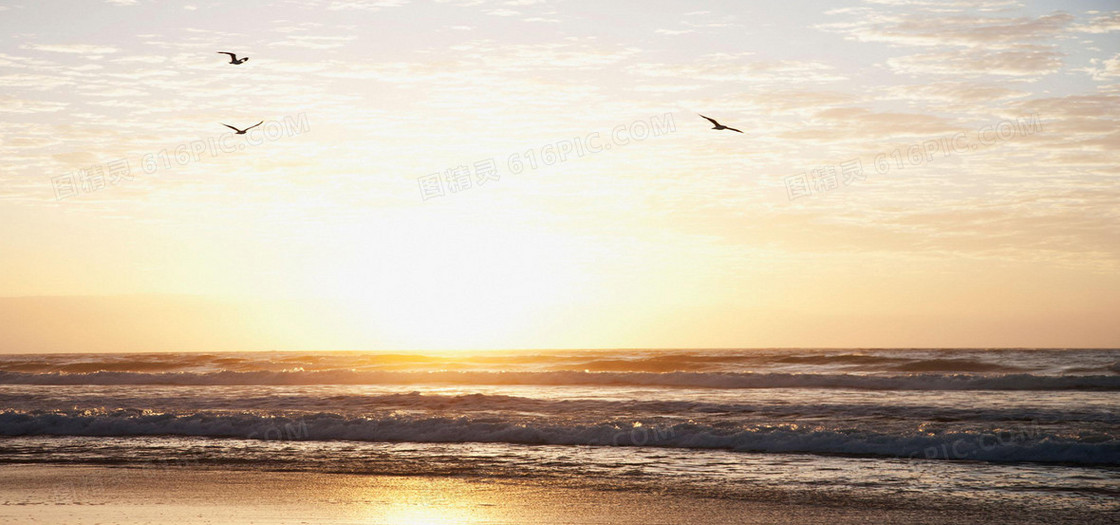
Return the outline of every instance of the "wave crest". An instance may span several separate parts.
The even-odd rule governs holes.
[[[525,385],[553,386],[560,385],[614,385],[729,389],[774,388],[858,389],[867,390],[1063,390],[1120,391],[1120,376],[1106,375],[1050,376],[1023,374],[986,375],[968,374],[914,374],[883,376],[848,374],[650,372],[588,372],[566,371],[538,372],[488,372],[484,371],[406,372],[335,370],[313,371],[290,370],[286,371],[224,372],[176,372],[154,373],[131,372],[51,373],[0,372],[0,384],[75,385],[366,385],[390,384]]]
[[[901,435],[789,425],[764,425],[742,428],[720,428],[694,423],[642,426],[637,423],[603,422],[596,424],[555,424],[537,421],[511,421],[493,418],[416,416],[396,414],[373,418],[349,417],[326,413],[294,417],[277,417],[243,413],[223,413],[155,414],[136,410],[45,412],[0,411],[0,436],[44,435],[63,436],[179,436],[279,440],[456,443],[478,442],[541,445],[626,446],[711,449],[766,453],[800,453],[900,457],[937,460],[960,459],[1000,462],[1037,462],[1111,466],[1120,464],[1120,439],[1079,441],[1052,434],[1037,426],[1008,434],[964,432],[930,435],[919,433]]]

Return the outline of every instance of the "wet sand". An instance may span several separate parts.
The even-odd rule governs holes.
[[[996,509],[908,508],[872,508],[840,505],[717,499],[694,494],[564,487],[527,480],[358,475],[195,469],[151,469],[85,466],[7,465],[0,467],[0,523],[140,524],[145,523],[206,524],[345,524],[508,523],[621,524],[682,523],[827,523],[834,525],[853,523],[1016,523],[1051,522],[1058,516],[1013,516]]]

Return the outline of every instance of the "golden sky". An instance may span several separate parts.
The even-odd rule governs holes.
[[[195,2],[37,0],[0,2],[0,226],[0,352],[181,350],[640,347],[1120,346],[1120,12],[1112,2],[1064,2],[873,0],[858,2],[656,2],[580,0],[346,0]],[[714,131],[698,112],[745,132]],[[243,127],[266,122],[243,136],[221,124]],[[218,50],[251,58],[237,66]]]

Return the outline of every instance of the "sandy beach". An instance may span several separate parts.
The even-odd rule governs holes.
[[[7,523],[139,524],[154,523],[201,524],[360,524],[481,523],[646,524],[655,523],[908,523],[1004,523],[1012,519],[1018,523],[1056,523],[1067,521],[1060,512],[1013,516],[1004,509],[947,508],[939,504],[924,508],[875,508],[819,503],[784,503],[712,498],[691,494],[613,491],[557,486],[526,481],[424,477],[185,469],[151,469],[33,465],[8,465],[0,468],[0,521]],[[1108,523],[1104,514],[1098,523]]]

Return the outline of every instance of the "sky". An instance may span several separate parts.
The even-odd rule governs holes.
[[[1120,10],[1114,2],[872,0],[860,1],[339,0],[199,2],[35,0],[0,3],[0,352],[819,347],[1118,347],[1120,336]],[[716,130],[699,113],[742,131]],[[250,58],[236,66],[220,50]]]

